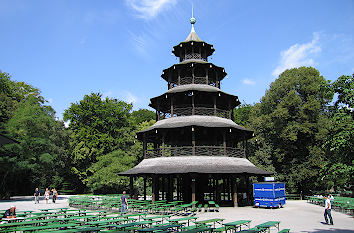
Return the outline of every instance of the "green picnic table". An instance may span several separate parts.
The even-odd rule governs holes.
[[[70,220],[78,220],[85,219],[83,220],[87,219],[86,220],[92,219],[96,219],[100,217],[96,215],[87,215],[85,216],[75,216],[67,218],[65,219]]]
[[[85,227],[81,228],[75,228],[75,232],[98,232],[102,229],[99,227]]]
[[[236,221],[222,224],[225,226],[225,231],[228,232],[228,230],[234,229],[232,230],[237,231],[239,227],[241,231],[241,227],[244,225],[248,226],[248,229],[250,229],[250,224],[251,220],[240,220]]]
[[[254,227],[256,228],[269,230],[267,231],[270,232],[270,228],[272,227],[276,227],[278,230],[279,232],[279,227],[280,221],[270,221],[263,223],[256,226]]]
[[[33,211],[17,211],[19,212],[16,211],[17,216],[19,214],[23,214],[25,218],[26,217],[28,216],[31,215],[32,212],[35,212]]]
[[[154,221],[150,220],[152,221],[145,221],[135,222],[124,224],[114,226],[116,227],[114,228],[121,229],[125,230],[126,228],[140,226],[144,226],[142,227],[149,225],[153,225],[151,224],[155,223],[159,221]]]
[[[101,225],[117,223],[123,222],[127,222],[137,220],[133,218],[124,218],[122,219],[110,219],[98,221],[86,222],[87,225],[93,225],[97,226]]]
[[[170,215],[159,215],[157,216],[143,217],[141,217],[145,220],[148,220],[161,219],[162,222],[163,220],[168,218],[168,219],[172,216]]]
[[[206,232],[212,232],[213,228],[207,227],[200,227],[192,229],[184,231],[182,232],[184,233],[191,233]]]
[[[68,227],[73,227],[77,226],[77,224],[69,223],[67,224],[52,224],[41,226],[31,226],[15,228],[15,231],[23,231],[23,232],[27,231],[31,232],[32,231],[37,231],[51,229],[56,229]]]
[[[215,218],[213,219],[209,219],[201,221],[196,221],[195,223],[198,225],[205,225],[209,223],[213,223],[215,229],[215,223],[218,223],[222,225],[224,223],[222,223],[224,219],[219,218]]]
[[[141,232],[152,232],[150,233],[156,232],[168,230],[170,233],[170,231],[175,232],[177,232],[179,227],[183,226],[181,225],[183,224],[170,224],[168,225],[162,225],[154,227],[148,228],[139,229],[136,231]]]
[[[146,213],[137,213],[135,214],[131,214],[121,215],[121,217],[125,218],[134,217],[138,217],[138,220],[139,222],[142,216],[146,216],[148,214]]]
[[[238,233],[258,233],[266,231],[264,230],[266,229],[257,228],[256,227],[246,230],[239,231]]]
[[[195,220],[198,218],[196,217],[182,217],[184,218],[173,219],[167,220],[172,223],[177,223],[178,225],[178,223],[187,221],[188,226],[189,226],[190,220]]]

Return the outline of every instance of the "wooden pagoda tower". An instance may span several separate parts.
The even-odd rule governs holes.
[[[197,201],[201,203],[211,200],[222,205],[238,206],[240,197],[250,197],[251,190],[249,182],[249,176],[262,176],[272,174],[255,166],[247,159],[246,148],[246,141],[253,137],[253,131],[237,125],[233,120],[233,109],[240,104],[237,96],[226,93],[221,90],[221,83],[227,74],[224,68],[208,62],[208,57],[214,53],[214,46],[202,41],[196,33],[194,27],[196,20],[192,17],[190,21],[192,25],[191,31],[186,40],[173,47],[172,53],[179,58],[179,63],[163,70],[161,77],[167,82],[168,90],[163,94],[151,99],[149,106],[156,110],[156,123],[148,129],[138,132],[137,137],[143,144],[144,159],[137,166],[119,174],[131,177],[131,187],[134,177],[144,177],[144,195],[146,199],[146,180],[151,179],[153,201],[161,199],[174,200],[182,200],[186,202]]]

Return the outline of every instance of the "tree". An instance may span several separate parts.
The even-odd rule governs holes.
[[[28,97],[25,101],[19,104],[13,115],[6,123],[6,129],[10,136],[21,143],[8,145],[1,151],[2,156],[1,159],[3,183],[1,187],[1,191],[5,196],[12,193],[23,194],[27,194],[33,190],[35,186],[44,187],[54,186],[60,188],[66,173],[67,147],[69,138],[62,122],[55,120],[54,116],[55,114],[52,108],[48,106],[42,106],[35,97]]]
[[[58,188],[60,188],[67,174],[66,170],[68,135],[62,122],[56,120],[54,110],[49,106],[45,105],[46,101],[40,94],[40,90],[26,83],[13,81],[10,75],[0,71],[0,132],[9,136],[20,142],[20,144],[11,144],[0,147],[0,175],[2,178],[0,185],[0,198],[7,198],[13,194],[30,194],[35,186],[39,186],[43,188],[50,185],[54,185]],[[48,172],[50,175],[45,176]]]
[[[44,98],[40,95],[40,91],[36,88],[23,82],[17,82],[11,80],[11,76],[7,73],[0,71],[0,132],[5,133],[5,124],[13,115],[16,109],[18,104],[24,101],[28,98],[35,98],[41,105],[45,102]]]
[[[250,124],[250,120],[252,112],[252,110],[254,106],[249,104],[244,103],[234,109],[234,119],[235,123],[236,123],[242,126],[246,127]]]
[[[145,121],[150,122],[148,121],[155,120],[156,116],[155,112],[151,111],[147,109],[138,109],[140,110],[133,111],[131,114],[132,120],[133,120],[135,124],[139,124]]]
[[[89,170],[91,171],[92,175],[87,178],[87,186],[95,193],[101,193],[99,194],[108,193],[120,193],[124,190],[126,190],[129,183],[129,178],[125,177],[118,176],[118,173],[125,171],[129,169],[135,165],[136,157],[135,155],[130,154],[125,151],[119,149],[112,152],[102,156],[98,157],[97,162],[92,165]]]
[[[271,85],[270,88],[260,102],[255,105],[252,115],[252,123],[251,127],[260,138],[261,143],[258,150],[262,150],[266,152],[274,167],[278,179],[287,182],[287,186],[290,192],[307,192],[314,189],[314,183],[321,169],[325,163],[325,152],[322,147],[328,133],[328,126],[329,121],[325,114],[327,106],[333,95],[324,88],[328,83],[320,74],[316,69],[309,67],[301,67],[284,71]]]
[[[72,158],[72,171],[81,183],[78,187],[82,192],[84,189],[88,178],[91,174],[88,168],[97,161],[99,157],[107,154],[119,149],[124,150],[129,149],[133,142],[125,140],[126,134],[130,134],[130,123],[129,118],[132,105],[116,99],[107,98],[103,99],[101,94],[92,93],[89,95],[85,95],[83,99],[78,103],[71,104],[70,108],[64,111],[64,121],[70,121],[69,128],[73,133],[71,142]]]
[[[329,116],[330,118],[330,125],[329,132],[324,148],[326,149],[328,161],[322,170],[320,180],[322,184],[328,188],[334,187],[336,189],[351,189],[350,184],[353,184],[354,170],[354,160],[353,156],[354,140],[354,122],[353,118],[354,114],[354,80],[353,76],[345,76],[343,75],[329,85],[328,84],[329,91],[336,94],[337,98],[333,105],[330,108]]]
[[[92,164],[90,168],[88,169],[92,175],[88,177],[87,181],[87,185],[93,193],[120,193],[125,190],[129,190],[129,179],[126,177],[118,176],[118,173],[125,171],[133,167],[139,163],[143,158],[143,150],[142,143],[135,139],[136,132],[143,130],[149,127],[155,123],[156,120],[144,121],[138,124],[133,120],[137,119],[131,115],[132,124],[128,134],[124,135],[124,140],[131,142],[132,145],[128,148],[124,150],[119,149],[105,155],[103,155],[97,158],[97,162]],[[142,189],[141,185],[138,181],[134,183],[134,187],[138,189]]]

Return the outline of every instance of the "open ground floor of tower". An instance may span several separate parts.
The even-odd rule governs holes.
[[[198,202],[198,204],[204,204],[213,201],[221,206],[243,206],[252,205],[253,190],[252,187],[252,180],[261,180],[262,176],[251,176],[248,174],[213,174],[195,173],[191,174],[180,174],[160,175],[152,174],[143,176],[142,175],[144,181],[143,192],[138,194],[145,199],[147,198],[147,186],[151,185],[152,195],[152,201],[164,200],[171,201],[176,200],[180,200],[186,203],[194,202]],[[140,176],[130,176],[130,188],[129,192],[133,197],[138,195],[134,186],[134,180],[142,176]]]

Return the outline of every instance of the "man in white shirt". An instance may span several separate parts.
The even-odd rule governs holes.
[[[327,224],[328,224],[328,220],[327,216],[329,217],[330,221],[330,225],[333,225],[333,220],[331,214],[331,203],[329,198],[325,195],[324,197],[325,201],[325,209],[324,216],[326,223]]]

